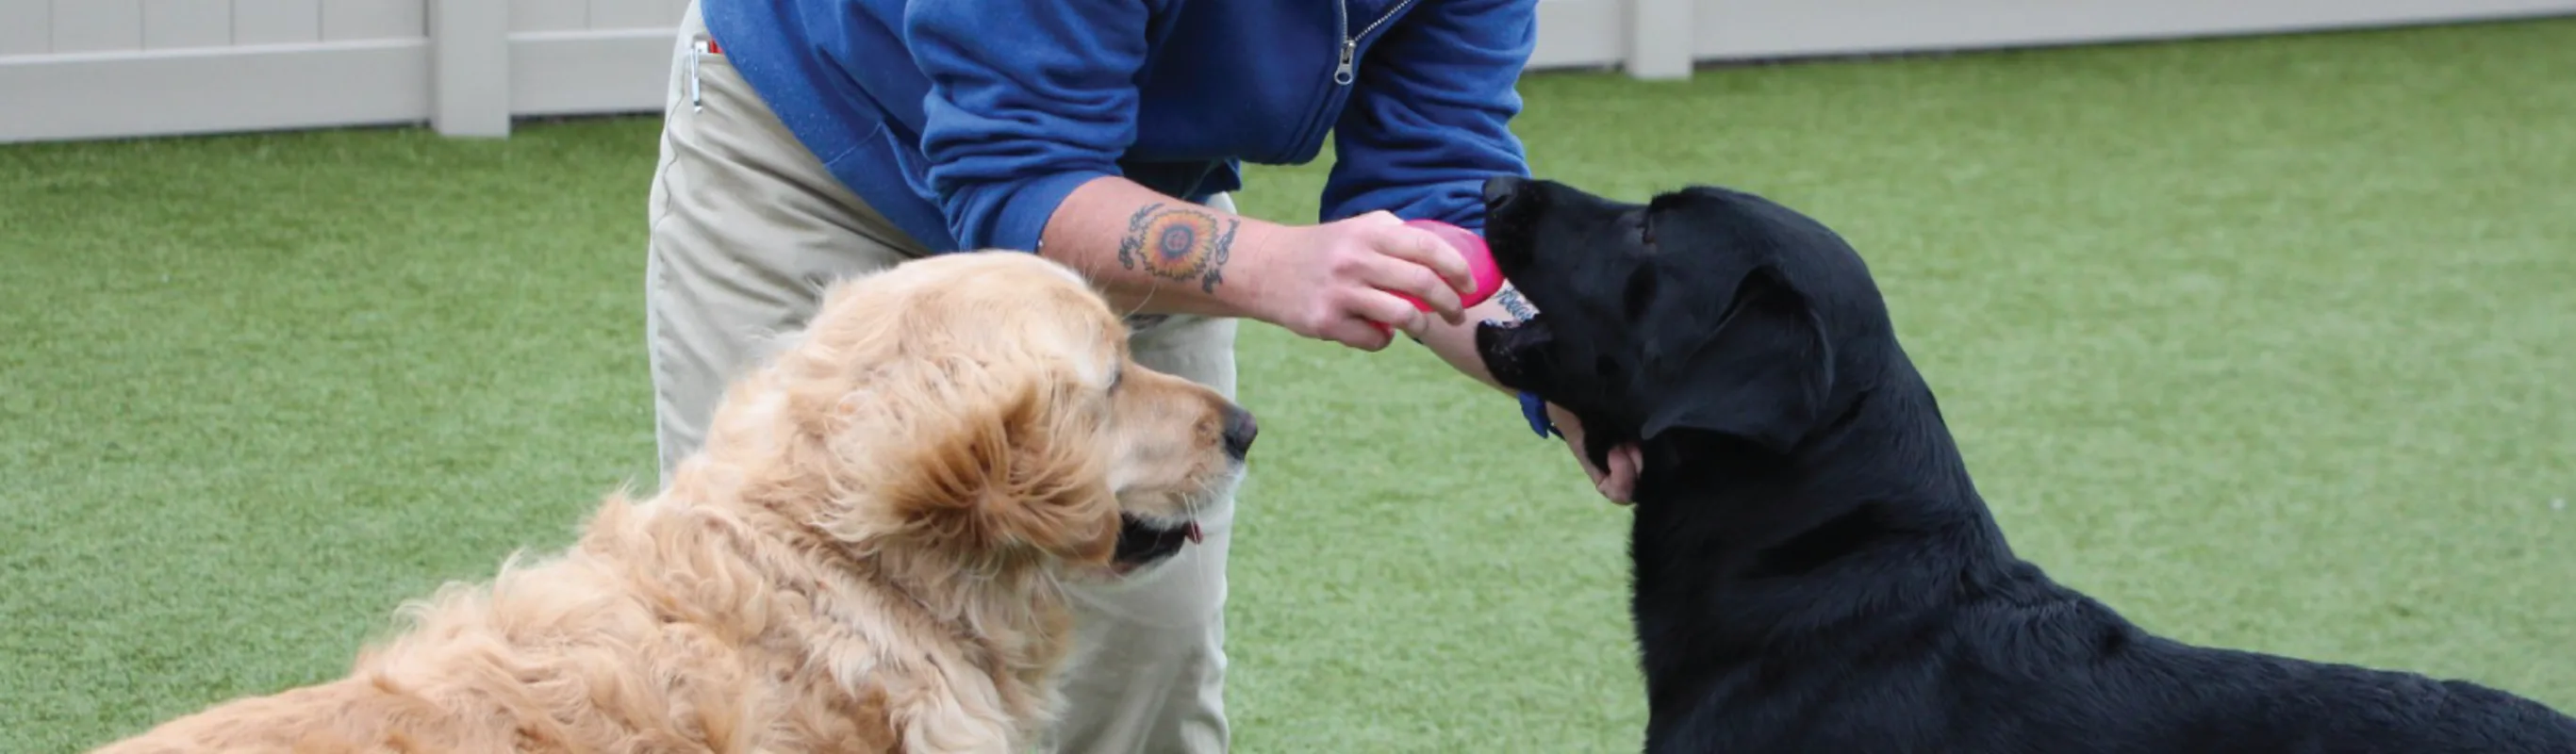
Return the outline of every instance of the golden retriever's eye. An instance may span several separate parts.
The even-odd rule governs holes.
[[[1125,371],[1123,366],[1113,371],[1107,390],[1109,393],[1114,395],[1123,383],[1123,379]]]

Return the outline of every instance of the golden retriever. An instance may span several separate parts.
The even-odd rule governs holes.
[[[1049,723],[1073,632],[1065,581],[1115,577],[1169,556],[1195,535],[1194,510],[1236,485],[1254,428],[1249,414],[1208,388],[1134,364],[1119,317],[1071,270],[1027,253],[993,251],[935,256],[830,286],[817,313],[774,357],[734,383],[714,415],[708,438],[659,494],[640,502],[610,494],[567,551],[530,563],[513,556],[487,585],[453,585],[406,607],[407,631],[360,654],[345,679],[215,706],[100,750],[114,754],[169,752],[1006,752],[1026,750]]]

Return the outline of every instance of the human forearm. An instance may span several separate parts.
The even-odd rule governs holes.
[[[1498,383],[1486,368],[1475,347],[1475,334],[1478,323],[1485,321],[1514,321],[1525,320],[1535,313],[1522,296],[1507,283],[1500,291],[1486,301],[1468,309],[1462,322],[1454,326],[1435,318],[1428,320],[1427,327],[1414,334],[1423,345],[1462,373],[1487,386],[1506,393],[1514,392]]]
[[[1046,225],[1040,254],[1084,273],[1120,311],[1197,314],[1230,317],[1253,316],[1249,288],[1256,283],[1233,275],[1246,253],[1265,254],[1288,228],[1280,225],[1173,198],[1121,177],[1102,177],[1083,184],[1065,198]]]
[[[1460,290],[1473,287],[1463,258],[1435,236],[1382,211],[1317,226],[1281,225],[1174,199],[1119,177],[1103,177],[1084,182],[1061,199],[1041,234],[1040,253],[1086,274],[1116,306],[1128,311],[1241,317],[1278,325],[1303,336],[1333,340],[1369,351],[1383,347],[1389,335],[1379,323],[1418,329],[1420,322],[1456,316]],[[1424,317],[1396,291],[1429,303],[1439,316]]]

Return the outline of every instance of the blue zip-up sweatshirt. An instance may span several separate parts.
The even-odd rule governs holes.
[[[933,251],[992,248],[1035,250],[1048,219],[1071,189],[1102,175],[1120,175],[1190,201],[1240,187],[1240,164],[1300,164],[1313,160],[1331,131],[1338,155],[1322,195],[1318,220],[1327,221],[1381,209],[1481,230],[1480,183],[1492,174],[1528,175],[1522,147],[1506,125],[1522,106],[1514,86],[1536,40],[1533,0],[700,0],[706,24],[732,64],[789,128],[851,190]]]

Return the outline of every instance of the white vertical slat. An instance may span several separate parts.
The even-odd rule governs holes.
[[[147,49],[167,49],[229,46],[232,42],[231,0],[143,0],[143,46]]]
[[[328,0],[322,4],[321,35],[325,41],[419,38],[425,36],[427,9],[423,0]]]
[[[431,26],[432,126],[439,133],[450,136],[506,137],[510,131],[512,113],[509,46],[510,0],[429,0]]]
[[[1629,21],[1627,53],[1623,68],[1632,77],[1642,79],[1686,79],[1691,75],[1694,60],[1695,0],[1627,0]]]
[[[642,28],[667,28],[677,25],[682,7],[660,0],[589,0],[589,28],[596,30]]]
[[[142,39],[141,0],[54,0],[51,16],[51,51],[58,53],[140,50]]]
[[[51,50],[50,0],[0,0],[0,56],[44,54]]]
[[[253,45],[305,43],[320,42],[321,0],[233,0],[233,44],[248,46]]]
[[[574,31],[588,28],[589,0],[510,0],[510,31],[516,32]]]

